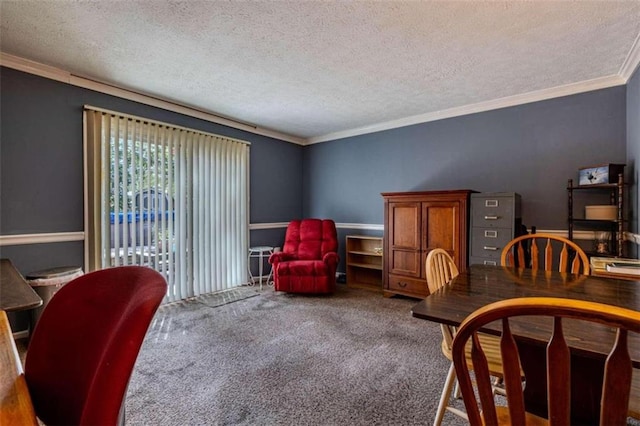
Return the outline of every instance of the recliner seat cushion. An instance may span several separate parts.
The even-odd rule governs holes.
[[[321,275],[326,275],[329,271],[328,265],[327,265],[321,260],[301,260],[295,261],[282,262],[278,264],[278,273],[281,277],[285,275],[312,276]]]

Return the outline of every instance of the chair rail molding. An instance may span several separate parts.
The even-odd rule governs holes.
[[[0,235],[0,246],[8,246],[32,244],[55,243],[77,241],[84,241],[85,237],[85,233],[81,231],[76,232],[43,233],[7,235]]]
[[[336,222],[336,228],[341,229],[379,231],[384,231],[384,224],[348,223],[340,223]],[[273,223],[252,223],[249,227],[250,231],[258,230],[286,228],[289,222],[275,222]],[[585,240],[591,240],[595,239],[595,233],[592,231],[574,231],[574,239]],[[537,229],[536,232],[545,233],[566,237],[568,236],[568,230],[547,230]],[[638,235],[638,244],[640,244],[640,235]],[[628,237],[629,241],[633,241],[633,238]]]
[[[0,246],[7,246],[31,244],[58,243],[63,242],[84,241],[85,237],[85,233],[81,231],[76,232],[42,233],[7,235],[0,235]],[[346,223],[336,223],[337,229],[380,231],[384,231],[384,224]],[[249,231],[259,230],[276,229],[286,228],[289,222],[276,222],[272,223],[254,223],[249,225]],[[578,231],[574,233],[574,238],[580,240],[595,240],[595,231]],[[640,246],[640,234],[625,232],[624,239]],[[540,229],[536,232],[545,233],[567,237],[568,233],[567,230],[544,230]]]
[[[371,224],[349,223],[336,223],[336,227],[339,229],[348,229],[367,230],[380,231],[384,231],[384,224]]]
[[[249,225],[249,229],[250,231],[257,230],[276,229],[283,228],[287,228],[289,222],[277,222],[273,223],[253,223]]]
[[[350,223],[336,223],[336,228],[341,229],[352,229],[365,230],[384,231],[384,224],[372,224]],[[257,230],[274,229],[283,228],[287,228],[289,222],[276,222],[274,223],[253,223],[249,225],[250,231]]]

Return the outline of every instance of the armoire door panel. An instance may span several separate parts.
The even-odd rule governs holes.
[[[423,250],[428,251],[436,248],[440,248],[446,250],[451,253],[456,253],[459,249],[459,238],[460,234],[459,225],[460,220],[459,203],[455,202],[441,202],[437,203],[423,203],[423,208],[422,212],[423,218],[423,225],[426,232],[423,233]]]
[[[391,225],[390,230],[390,240],[392,248],[404,248],[416,250],[420,250],[420,231],[421,223],[420,216],[421,212],[420,207],[420,203],[391,203],[389,207],[389,211]]]

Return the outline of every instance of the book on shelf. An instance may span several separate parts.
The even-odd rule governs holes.
[[[613,262],[607,264],[606,269],[609,272],[624,274],[640,275],[640,263],[630,262]]]

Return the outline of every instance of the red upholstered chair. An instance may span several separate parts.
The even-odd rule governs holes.
[[[115,425],[125,420],[120,415],[132,371],[145,335],[153,316],[167,291],[167,285],[164,277],[152,269],[136,266],[128,266],[106,269],[90,273],[69,282],[56,293],[43,312],[32,335],[27,351],[25,365],[25,376],[37,416],[46,424],[83,425]]]
[[[331,220],[309,219],[291,221],[287,228],[283,250],[272,254],[269,259],[274,275],[274,287],[276,291],[280,291],[296,293],[332,293],[335,289],[335,274],[339,259],[337,253],[338,244],[335,223]]]

